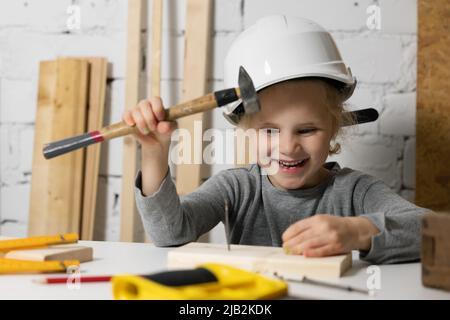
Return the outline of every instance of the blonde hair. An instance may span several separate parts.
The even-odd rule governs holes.
[[[332,141],[335,140],[338,135],[341,135],[343,126],[356,124],[356,120],[352,113],[346,112],[343,96],[341,91],[342,85],[336,81],[324,78],[316,78],[310,77],[308,78],[303,78],[288,80],[286,81],[302,84],[309,82],[319,84],[324,92],[324,94],[320,96],[323,97],[323,105],[327,107],[331,118],[332,134]],[[239,119],[238,127],[245,129],[250,128],[252,115],[245,114]],[[337,154],[341,152],[341,147],[340,143],[336,142],[332,146],[330,144],[329,155]]]

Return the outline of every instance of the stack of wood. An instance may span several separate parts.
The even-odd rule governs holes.
[[[42,154],[43,147],[46,143],[100,128],[103,123],[107,70],[107,59],[90,57],[88,58],[61,58],[51,61],[44,61],[40,63],[38,97],[35,130],[28,233],[32,236],[37,235],[73,232],[80,233],[83,239],[92,241],[100,154],[100,145],[94,145],[85,150],[80,150],[47,161]]]
[[[98,144],[48,160],[44,158],[42,152],[44,144],[70,137],[97,130],[103,126],[102,122],[104,107],[107,61],[103,58],[60,58],[54,61],[45,61],[40,64],[39,89],[35,134],[35,142],[32,173],[30,210],[28,232],[30,236],[55,233],[80,232],[82,240],[93,240],[95,209],[100,150]],[[206,94],[207,87],[210,46],[212,10],[212,0],[187,0],[187,13],[183,91],[183,101]],[[121,208],[121,241],[142,241],[142,225],[136,210],[133,187],[139,161],[137,141],[131,136],[124,137],[123,154],[122,189],[120,198]],[[135,107],[141,97],[139,89],[143,65],[141,32],[144,19],[145,0],[129,0],[128,6],[127,69],[125,95],[125,108]],[[161,66],[161,49],[163,0],[153,0],[151,60],[149,68],[151,76],[150,95],[160,96]],[[177,166],[176,183],[178,194],[184,195],[193,191],[201,184],[201,164]],[[204,119],[202,113],[179,120],[179,127],[193,132],[193,122]]]

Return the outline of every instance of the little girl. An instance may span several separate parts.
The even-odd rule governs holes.
[[[178,196],[167,164],[171,134],[176,128],[176,122],[164,121],[164,108],[161,99],[156,97],[141,101],[136,107],[124,113],[123,118],[130,125],[136,125],[140,132],[136,137],[142,146],[142,170],[138,174],[135,188],[136,200],[146,231],[157,246],[175,246],[194,241],[224,220],[224,198],[229,204],[229,214],[231,229],[231,243],[251,245],[283,246],[287,253],[316,257],[333,255],[359,250],[362,259],[376,263],[392,263],[419,259],[421,218],[428,210],[416,206],[396,194],[381,180],[359,171],[341,167],[335,162],[326,162],[328,156],[339,152],[340,144],[333,143],[343,123],[352,119],[345,119],[343,104],[353,93],[356,81],[344,63],[330,34],[314,22],[300,18],[277,15],[264,18],[243,32],[230,48],[225,61],[225,87],[236,87],[238,68],[243,65],[253,79],[260,100],[261,111],[251,115],[244,115],[238,102],[229,106],[224,116],[233,124],[245,129],[251,129],[268,136],[277,135],[278,154],[271,154],[269,149],[270,164],[277,164],[279,169],[269,174],[262,173],[268,164],[258,162],[247,167],[224,170],[208,179],[195,191],[183,197]]]

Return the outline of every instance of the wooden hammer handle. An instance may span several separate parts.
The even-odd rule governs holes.
[[[124,136],[138,132],[136,126],[130,126],[122,121],[102,128],[102,129],[50,143],[44,146],[43,153],[44,157],[48,159],[85,147],[89,145],[118,137]],[[165,121],[174,121],[179,118],[206,111],[222,106],[238,99],[240,95],[239,87],[231,89],[227,89],[208,94],[202,97],[173,106],[165,110]]]
[[[214,94],[209,94],[202,97],[183,103],[173,106],[165,110],[166,114],[164,121],[174,121],[179,118],[202,112],[210,110],[216,108],[217,104]],[[131,126],[127,125],[124,121],[120,121],[122,122],[115,123],[105,127],[100,130],[104,140],[107,140],[119,137],[138,132],[138,130],[135,126]]]
[[[165,121],[173,121],[179,118],[206,111],[216,108],[218,106],[217,102],[213,93],[211,93],[199,98],[189,101],[173,106],[166,110],[166,114]]]

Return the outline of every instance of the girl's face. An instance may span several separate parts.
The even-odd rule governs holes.
[[[323,167],[328,155],[331,140],[333,136],[331,118],[324,103],[326,91],[320,83],[311,81],[289,81],[273,85],[260,92],[261,112],[254,115],[251,119],[250,125],[262,134],[279,136],[279,142],[277,146],[275,138],[267,148],[266,154],[270,159],[272,166],[279,167],[275,174],[269,174],[269,179],[274,186],[282,190],[291,189],[308,188],[318,184],[329,175],[329,171]],[[262,165],[259,158],[258,163],[263,167],[269,167],[266,160]],[[278,155],[272,151],[279,149]],[[263,150],[259,150],[260,146],[258,144],[258,154]]]

